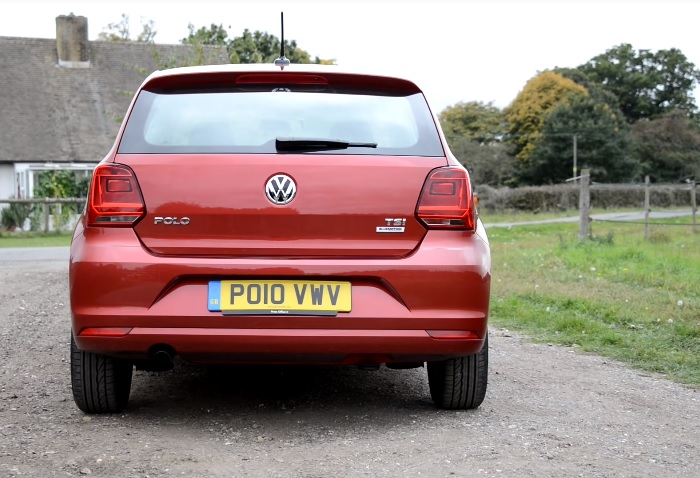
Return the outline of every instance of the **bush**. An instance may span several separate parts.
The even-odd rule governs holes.
[[[499,212],[511,210],[517,211],[545,212],[578,209],[579,199],[579,186],[574,184],[561,185],[537,186],[516,188],[481,186],[476,190],[479,200],[479,207],[484,210],[494,212]],[[613,208],[644,208],[644,187],[640,185],[591,185],[591,207],[604,209]],[[655,185],[650,188],[650,208],[690,207],[690,192],[688,187],[679,185]]]
[[[495,188],[488,186],[481,187],[476,191],[479,199],[479,207],[489,211],[496,212],[509,210],[538,212],[568,210],[578,208],[579,188],[573,185],[555,185],[553,186],[538,186],[515,188]]]
[[[8,230],[21,229],[31,214],[33,208],[30,204],[12,203],[5,207],[4,207],[0,213],[0,224]]]

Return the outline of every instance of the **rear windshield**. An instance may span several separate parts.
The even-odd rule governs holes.
[[[355,90],[292,91],[289,87],[267,87],[227,90],[181,90],[141,91],[127,123],[119,148],[119,153],[276,153],[276,139],[303,139],[336,140],[351,143],[348,148],[314,152],[310,154],[410,155],[415,156],[444,156],[434,121],[422,94],[401,95]],[[377,147],[353,147],[352,143],[370,143]]]

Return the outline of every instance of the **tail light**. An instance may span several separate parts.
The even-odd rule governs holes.
[[[430,229],[448,229],[475,230],[476,220],[476,211],[469,178],[465,169],[450,167],[436,169],[431,172],[423,187],[416,212],[417,218]]]
[[[132,170],[126,166],[115,164],[105,164],[97,166],[93,174],[87,206],[87,220],[88,226],[98,226],[125,227],[132,226],[145,215],[145,205],[135,176]]]

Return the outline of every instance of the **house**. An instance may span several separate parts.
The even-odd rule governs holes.
[[[190,63],[195,55],[204,56],[205,63],[229,63],[225,48],[211,47],[197,51],[189,45],[160,45],[132,42],[88,41],[87,17],[71,15],[56,17],[56,40],[0,36],[0,200],[11,198],[32,198],[38,174],[43,171],[57,169],[71,170],[87,175],[110,149],[134,93],[148,74],[155,70]]]

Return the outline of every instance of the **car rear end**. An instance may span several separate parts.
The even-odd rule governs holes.
[[[150,76],[137,93],[112,151],[95,169],[86,209],[73,237],[70,266],[74,397],[84,411],[107,411],[127,405],[123,390],[92,390],[92,395],[113,395],[111,407],[87,397],[99,374],[87,372],[98,362],[115,366],[125,381],[133,365],[148,367],[167,365],[175,355],[199,363],[290,363],[406,367],[440,363],[440,374],[429,367],[432,393],[445,393],[445,364],[467,358],[484,362],[489,300],[490,262],[488,239],[476,213],[468,173],[450,154],[420,89],[408,80],[293,66],[282,69],[250,64],[246,70],[235,66],[179,69]],[[458,394],[477,394],[452,406],[436,399],[445,408],[471,408],[481,403],[486,386],[485,369],[471,377],[480,383]]]

